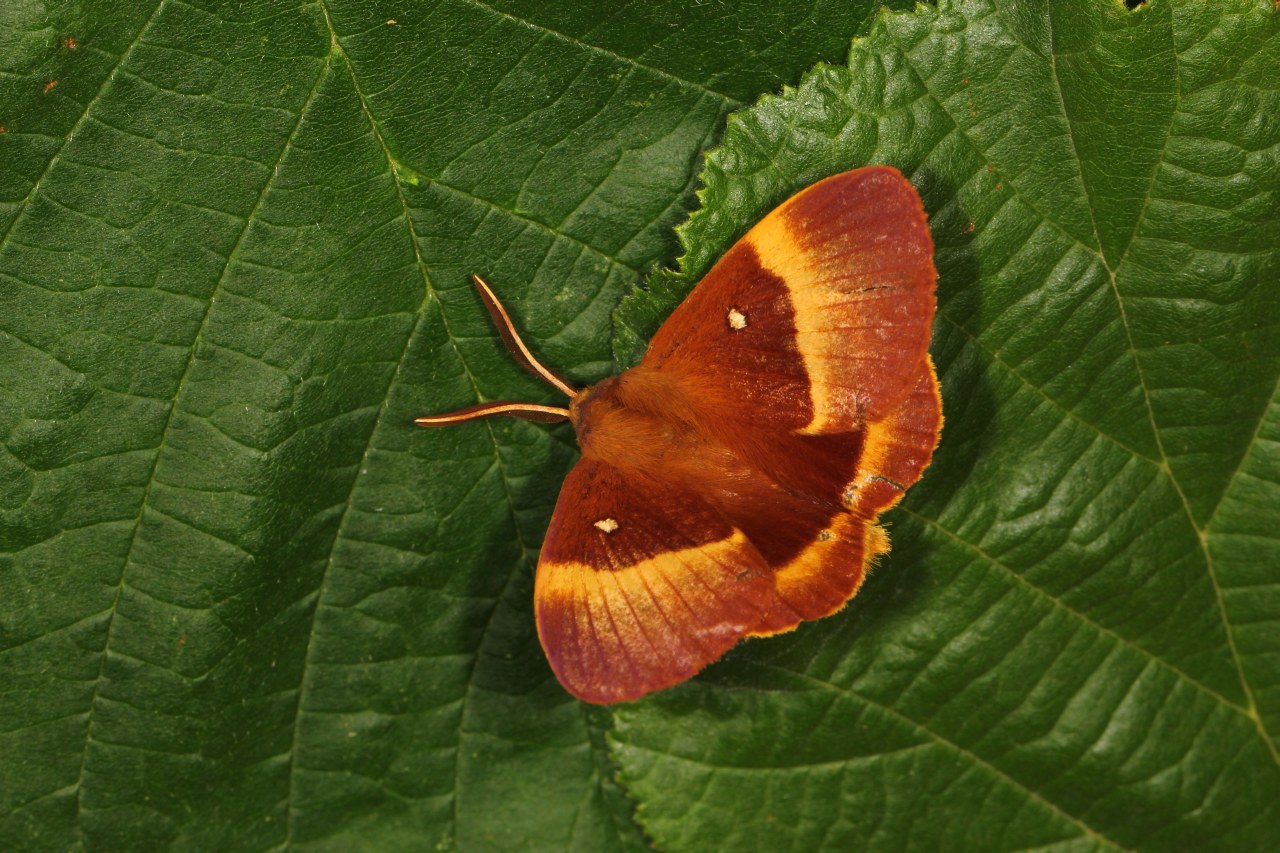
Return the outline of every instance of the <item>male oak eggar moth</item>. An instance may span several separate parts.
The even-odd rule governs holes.
[[[475,283],[507,346],[518,362],[571,398],[568,408],[497,401],[416,420],[423,426],[443,426],[493,414],[542,422],[572,421],[583,454],[563,484],[538,562],[534,595],[538,634],[552,668],[568,692],[591,703],[628,701],[688,679],[744,637],[776,634],[839,610],[856,594],[874,559],[889,550],[888,536],[876,520],[922,475],[937,444],[942,421],[938,381],[927,351],[935,308],[935,271],[926,213],[912,185],[892,167],[874,166],[837,174],[803,190],[769,213],[729,250],[659,329],[638,366],[578,391],[534,359],[491,290],[477,277]]]

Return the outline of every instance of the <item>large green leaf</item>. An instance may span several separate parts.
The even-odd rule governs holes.
[[[603,748],[609,717],[573,702],[552,679],[534,637],[529,599],[533,564],[559,481],[574,456],[571,433],[515,423],[428,433],[411,426],[412,416],[493,397],[546,395],[501,352],[466,275],[487,273],[546,357],[583,381],[611,370],[610,313],[641,270],[675,251],[671,227],[685,213],[700,154],[719,134],[724,113],[826,58],[839,59],[869,19],[872,3],[634,4],[606,18],[595,3],[140,0],[11,0],[0,5],[0,532],[0,841],[2,849],[263,849],[282,846],[609,849],[643,844]]]
[[[411,416],[488,398],[546,396],[498,347],[465,276],[486,272],[547,360],[584,383],[611,371],[610,312],[641,271],[679,251],[670,234],[724,113],[846,51],[870,4],[634,4],[605,19],[597,4],[454,0],[416,11],[400,3],[19,2],[0,7],[0,436],[0,846],[19,849],[272,848],[617,849],[646,844],[613,777],[616,759],[650,841],[670,849],[1145,847],[1261,848],[1280,831],[1280,554],[1274,522],[1280,502],[1280,263],[1280,37],[1271,3],[998,3],[883,16],[849,61],[736,115],[704,174],[703,208],[683,230],[682,274],[661,276],[619,311],[614,351],[623,362],[732,240],[786,194],[825,174],[873,160],[903,167],[924,194],[939,248],[941,310],[935,348],[949,420],[935,465],[892,520],[895,549],[848,611],[784,638],[747,643],[698,681],[615,712],[583,708],[551,680],[533,632],[529,599],[534,558],[560,478],[574,457],[571,432],[512,422],[415,432]]]
[[[946,424],[934,467],[891,519],[896,546],[850,609],[783,639],[745,644],[700,682],[618,711],[613,750],[648,833],[662,849],[1032,849],[1037,848],[1274,849],[1280,836],[1280,417],[1280,90],[1280,27],[1273,3],[1151,3],[1130,13],[1121,3],[941,3],[939,9],[883,15],[844,67],[819,67],[794,90],[730,118],[723,147],[708,160],[702,209],[684,229],[684,268],[622,306],[620,356],[630,358],[653,324],[744,228],[795,189],[848,165],[878,160],[900,166],[921,190],[937,242],[940,312],[933,349],[943,378]]]

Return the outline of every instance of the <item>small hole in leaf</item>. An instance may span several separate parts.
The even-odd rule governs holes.
[[[1141,6],[1146,6],[1146,0],[1124,0],[1124,4],[1128,10],[1132,11]]]

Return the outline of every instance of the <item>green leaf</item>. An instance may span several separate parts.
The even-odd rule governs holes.
[[[954,4],[881,17],[844,66],[820,66],[796,89],[737,114],[703,172],[702,209],[672,238],[723,116],[823,59],[842,61],[869,3],[634,4],[606,17],[595,3],[127,2],[0,3],[0,687],[0,847],[19,850],[200,848],[755,849],[1118,847],[1264,849],[1280,830],[1280,555],[1273,518],[1280,503],[1280,249],[1279,37],[1272,3],[1042,3]],[[635,358],[654,327],[735,238],[785,195],[824,175],[867,162],[893,162],[913,177],[931,213],[941,274],[937,339],[948,421],[935,466],[891,520],[896,548],[847,611],[783,638],[746,643],[698,681],[617,711],[583,708],[554,684],[536,642],[529,603],[535,554],[574,447],[569,431],[511,422],[415,431],[411,417],[491,398],[550,399],[500,348],[466,277],[486,273],[546,360],[586,383]],[[659,273],[609,321],[620,294],[684,247],[679,273]]]
[[[617,712],[612,747],[642,824],[661,849],[1271,849],[1280,835],[1280,545],[1276,524],[1280,507],[1280,89],[1280,21],[1272,2],[1206,4],[1155,0],[1130,12],[1120,3],[941,2],[938,8],[881,16],[844,67],[818,67],[796,88],[731,117],[722,147],[708,157],[701,209],[682,230],[684,265],[619,308],[618,359],[629,362],[652,327],[740,233],[783,198],[817,178],[867,161],[898,165],[922,192],[937,246],[940,305],[933,350],[942,375],[946,428],[933,467],[890,519],[895,548],[847,610],[782,638],[746,643],[698,681]]]
[[[537,646],[530,603],[533,562],[562,476],[576,455],[570,432],[514,422],[426,432],[411,417],[491,398],[543,399],[549,393],[509,362],[467,280],[485,273],[544,357],[583,382],[611,371],[610,313],[644,268],[671,257],[702,151],[718,137],[724,114],[825,58],[840,59],[871,17],[871,2],[642,3],[605,17],[597,4],[448,0],[444,3],[13,0],[0,4],[0,719],[0,846],[7,850],[244,849],[633,849],[644,845],[604,747],[609,714],[582,708],[556,685]]]

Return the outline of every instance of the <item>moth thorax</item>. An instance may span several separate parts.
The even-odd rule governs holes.
[[[601,382],[576,398],[571,405],[571,415],[583,455],[604,461],[624,469],[637,470],[664,465],[682,453],[689,440],[690,425],[678,416],[678,411],[666,411],[661,387],[655,387],[645,370],[637,368]]]

